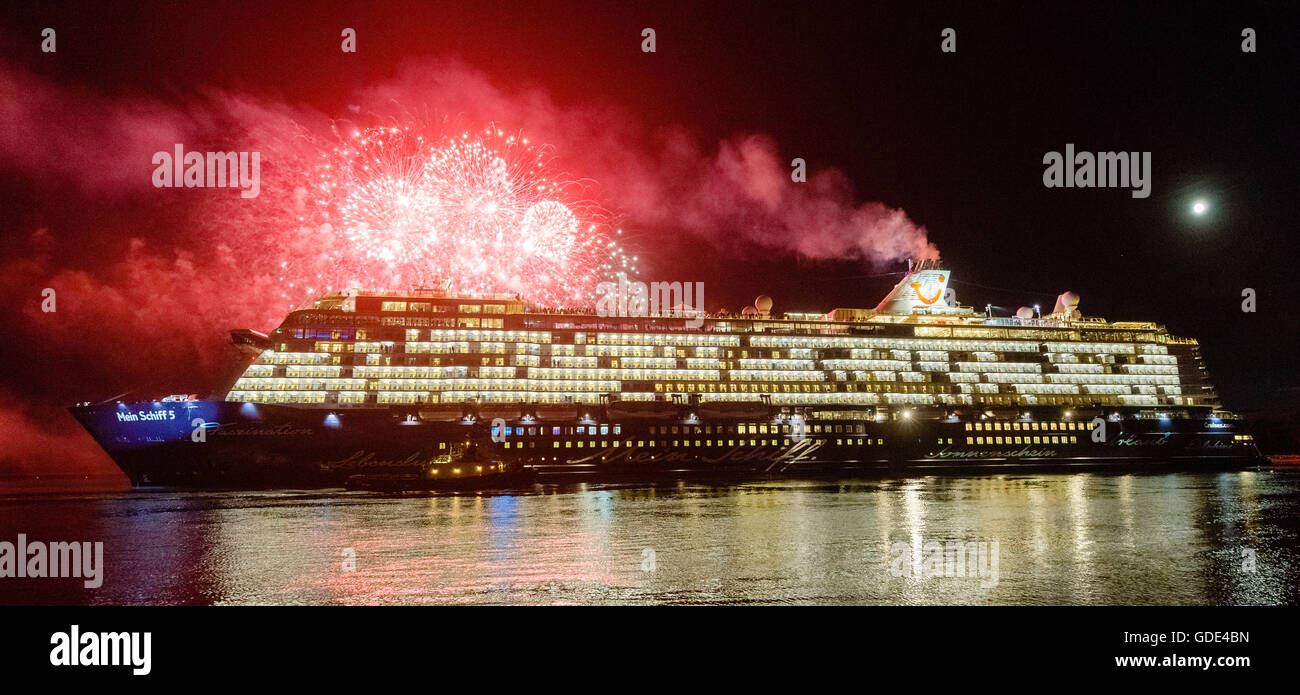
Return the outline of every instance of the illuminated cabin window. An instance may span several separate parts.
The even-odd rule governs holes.
[[[382,311],[389,311],[402,312],[407,311],[408,303],[403,301],[386,301],[381,304]]]

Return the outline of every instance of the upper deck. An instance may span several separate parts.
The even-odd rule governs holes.
[[[225,397],[229,400],[348,407],[373,405],[473,402],[599,402],[609,400],[697,399],[701,401],[762,401],[780,405],[991,407],[999,406],[1150,407],[1217,405],[1194,341],[1175,338],[1153,322],[1109,322],[1080,315],[1077,297],[1065,292],[1047,317],[1025,308],[1012,317],[991,317],[945,301],[946,271],[923,267],[905,276],[877,309],[838,309],[825,313],[770,314],[770,300],[760,301],[739,315],[701,313],[666,295],[651,303],[649,316],[612,316],[592,308],[542,308],[511,295],[466,295],[437,290],[388,293],[347,292],[327,295],[291,313]]]

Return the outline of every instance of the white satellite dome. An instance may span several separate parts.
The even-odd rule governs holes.
[[[1071,291],[1067,291],[1058,296],[1052,313],[1068,317],[1075,317],[1078,313],[1078,307],[1080,300],[1080,296]]]
[[[760,313],[765,314],[769,313],[773,305],[773,301],[771,297],[767,295],[761,295],[754,301],[754,306]]]
[[[1015,314],[1017,318],[1024,320],[1033,318],[1034,312],[1032,308],[1023,306],[1018,308]]]
[[[758,314],[758,309],[754,306],[750,305],[745,307],[742,311],[742,315],[747,316],[754,316]]]

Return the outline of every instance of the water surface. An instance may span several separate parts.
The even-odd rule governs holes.
[[[79,579],[0,579],[0,603],[185,604],[1296,604],[1300,597],[1300,472],[1265,470],[1227,473],[1009,475],[965,478],[933,477],[832,482],[780,481],[717,485],[680,482],[650,487],[541,487],[508,494],[402,496],[340,491],[209,492],[172,490],[0,497],[0,540],[101,541],[104,545],[104,582],[99,589],[85,589]],[[996,541],[997,572],[980,577],[973,561],[960,576],[926,576],[934,544],[983,543],[987,562]]]

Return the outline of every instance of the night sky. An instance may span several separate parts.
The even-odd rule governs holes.
[[[1254,416],[1259,434],[1275,451],[1297,446],[1294,422],[1300,417],[1296,322],[1297,192],[1297,40],[1285,5],[1179,3],[1162,10],[1118,4],[875,4],[659,3],[307,3],[270,10],[264,3],[154,4],[109,9],[100,3],[8,7],[0,12],[0,285],[8,367],[0,381],[0,431],[10,442],[0,472],[111,471],[112,465],[59,407],[139,389],[185,392],[211,388],[233,362],[223,346],[229,328],[271,329],[285,311],[264,299],[277,293],[264,248],[275,243],[275,217],[201,191],[153,189],[147,153],[181,141],[275,151],[284,122],[315,130],[332,123],[416,117],[520,129],[553,146],[566,171],[594,182],[600,203],[616,217],[648,280],[707,280],[709,308],[740,308],[762,292],[774,296],[776,312],[874,306],[895,280],[902,259],[816,239],[821,225],[796,219],[812,210],[901,210],[952,270],[960,302],[1009,312],[1075,290],[1084,313],[1116,320],[1152,320],[1199,341],[1225,406]],[[1135,199],[1127,189],[1048,189],[1043,184],[1043,155],[1069,144],[1087,151],[1150,151],[1154,168],[1149,199]],[[762,200],[730,197],[712,174],[728,153],[754,151],[784,166],[800,156],[824,188],[766,210]],[[59,290],[59,312],[39,312],[43,287]],[[357,29],[358,52],[340,52],[341,28]],[[41,28],[57,29],[57,53],[40,52]],[[939,51],[944,27],[957,31],[957,53]],[[657,32],[657,52],[640,51],[644,26]],[[1241,52],[1244,27],[1257,31],[1257,53]],[[1243,287],[1257,291],[1257,312],[1241,311]],[[1212,204],[1204,219],[1188,213],[1198,196]]]

